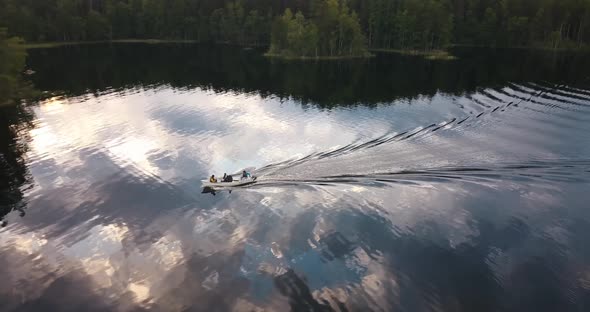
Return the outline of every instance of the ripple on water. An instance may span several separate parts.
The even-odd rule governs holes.
[[[88,307],[102,311],[140,309],[183,311],[188,309],[207,310],[406,310],[410,311],[579,310],[587,302],[590,258],[586,247],[590,217],[585,205],[590,176],[589,122],[590,92],[578,86],[524,80],[449,91],[442,86],[406,91],[412,94],[402,97],[390,89],[413,77],[386,77],[387,88],[368,77],[368,87],[348,88],[360,94],[384,92],[346,106],[337,91],[298,96],[300,79],[268,81],[269,89],[263,89],[253,81],[225,80],[214,55],[209,55],[217,75],[193,71],[187,83],[151,81],[147,75],[139,82],[49,99],[34,107],[32,126],[21,131],[28,148],[19,159],[31,181],[19,184],[23,206],[9,208],[5,218],[9,224],[0,232],[0,265],[5,282],[0,287],[3,304],[9,310],[61,310],[65,307]],[[234,172],[255,165],[259,183],[232,191],[201,193],[200,180],[213,173]],[[347,67],[336,63],[339,78]],[[295,73],[278,64],[277,72]],[[331,64],[317,64],[329,72]]]

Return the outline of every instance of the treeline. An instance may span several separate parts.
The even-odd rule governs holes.
[[[316,49],[323,54],[331,49],[333,54],[343,53],[362,39],[369,48],[414,49],[426,50],[443,48],[452,43],[491,46],[539,46],[555,48],[578,47],[590,43],[590,0],[46,0],[45,0],[0,0],[0,26],[8,27],[11,35],[17,35],[29,41],[65,41],[126,39],[130,38],[183,39],[213,42],[227,42],[245,45],[269,44],[274,33],[273,44],[287,44],[289,49],[298,49],[298,54],[313,55]],[[340,16],[335,17],[317,8],[328,6]],[[330,18],[324,24],[320,17],[321,13]],[[290,34],[292,41],[284,36]]]
[[[311,19],[306,19],[300,10],[294,16],[290,9],[286,9],[285,13],[280,17],[276,18],[272,26],[271,44],[269,54],[290,57],[310,57],[327,56],[331,57],[350,56],[364,56],[368,54],[365,39],[362,33],[359,20],[355,12],[349,9],[345,1],[331,0],[315,1],[311,11]]]
[[[490,0],[464,1],[454,0],[458,3],[464,2],[464,5],[454,5],[455,26],[454,30],[455,42],[459,43],[492,46],[539,46],[555,48],[574,48],[590,43],[590,0],[510,0],[494,1]]]
[[[375,48],[410,48],[423,49],[444,47],[450,43],[472,45],[511,47],[535,46],[557,48],[576,48],[590,43],[590,0],[350,0],[349,5],[359,16],[370,47]]]
[[[364,26],[370,46],[374,48],[399,49],[409,49],[428,50],[444,48],[450,44],[453,36],[453,16],[451,2],[443,0],[368,0],[364,1],[357,1],[357,8],[363,18]]]
[[[590,0],[354,0],[352,7],[359,13],[371,47],[386,48],[422,48],[426,49],[444,46],[450,43],[489,46],[516,47],[532,46],[557,48],[570,47],[574,48],[590,43]]]
[[[12,104],[19,98],[23,90],[24,83],[22,79],[22,72],[25,64],[26,52],[22,44],[22,39],[14,37],[9,37],[5,28],[0,28],[0,106]]]
[[[0,0],[0,26],[8,27],[11,33],[31,42],[56,41],[76,41],[130,39],[174,39],[221,42],[227,42],[246,45],[268,44],[273,10],[272,0],[246,1],[195,0]]]

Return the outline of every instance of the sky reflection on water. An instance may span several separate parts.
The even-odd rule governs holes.
[[[200,81],[201,86],[136,83],[118,89],[68,93],[50,98],[31,108],[34,118],[24,140],[28,148],[22,158],[32,183],[22,187],[26,216],[20,217],[18,211],[6,214],[8,226],[0,231],[0,265],[5,281],[0,287],[1,311],[155,310],[159,311],[344,310],[468,311],[527,310],[578,310],[590,303],[590,253],[586,245],[590,216],[586,206],[590,167],[589,148],[590,92],[573,86],[529,81],[506,81],[469,90],[420,94],[367,105],[308,105],[292,88],[293,96],[239,91],[230,87],[223,91],[204,88],[208,81]],[[260,182],[248,188],[202,195],[199,181],[214,173],[237,172],[246,167],[257,167]],[[40,77],[39,88],[61,89]],[[312,91],[309,97],[325,99]],[[50,62],[49,56],[35,56]]]

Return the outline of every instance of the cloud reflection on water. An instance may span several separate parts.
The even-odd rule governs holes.
[[[578,201],[585,185],[533,183],[503,181],[503,185],[455,180],[420,180],[413,184],[355,185],[300,185],[253,188],[212,196],[198,194],[199,180],[212,172],[235,171],[247,166],[258,166],[331,149],[380,134],[447,120],[444,100],[431,111],[431,102],[397,103],[370,111],[339,109],[321,112],[315,109],[300,110],[299,103],[231,93],[217,94],[198,89],[183,91],[163,88],[83,99],[53,99],[39,105],[28,158],[29,169],[35,180],[35,187],[26,193],[30,215],[2,231],[0,262],[15,269],[6,280],[19,285],[24,310],[49,306],[57,309],[126,310],[136,307],[179,311],[192,307],[201,310],[313,308],[319,310],[340,305],[354,311],[366,307],[389,310],[399,307],[411,310],[437,309],[492,310],[520,305],[516,298],[499,298],[503,290],[513,294],[526,287],[524,307],[540,306],[531,299],[545,290],[549,306],[569,305],[568,300],[558,287],[578,292],[586,282],[573,278],[586,271],[585,264],[564,268],[578,256],[560,252],[575,243],[568,234],[586,223],[570,225],[555,222],[553,209],[561,208],[588,221]],[[425,167],[449,163],[435,157],[466,151],[457,142],[467,146],[491,134],[447,134],[399,144],[394,164],[417,162]],[[367,157],[360,165],[358,155],[342,157],[349,168],[363,171],[380,161],[388,164],[382,148],[362,153]],[[507,156],[499,147],[481,151],[482,159]],[[0,294],[16,307],[15,292],[4,287]],[[555,262],[535,263],[534,255],[542,255]],[[79,289],[65,304],[56,293],[70,294]],[[313,172],[319,163],[292,169]],[[539,276],[537,285],[527,282],[532,273]],[[428,155],[415,152],[433,148]],[[16,272],[27,272],[22,279]]]

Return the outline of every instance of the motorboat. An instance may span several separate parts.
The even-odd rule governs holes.
[[[236,178],[231,182],[223,182],[219,178],[217,182],[211,182],[208,180],[202,180],[202,187],[207,188],[213,188],[217,189],[222,188],[229,188],[242,186],[249,185],[255,183],[257,178],[255,177],[248,177],[244,178]]]

